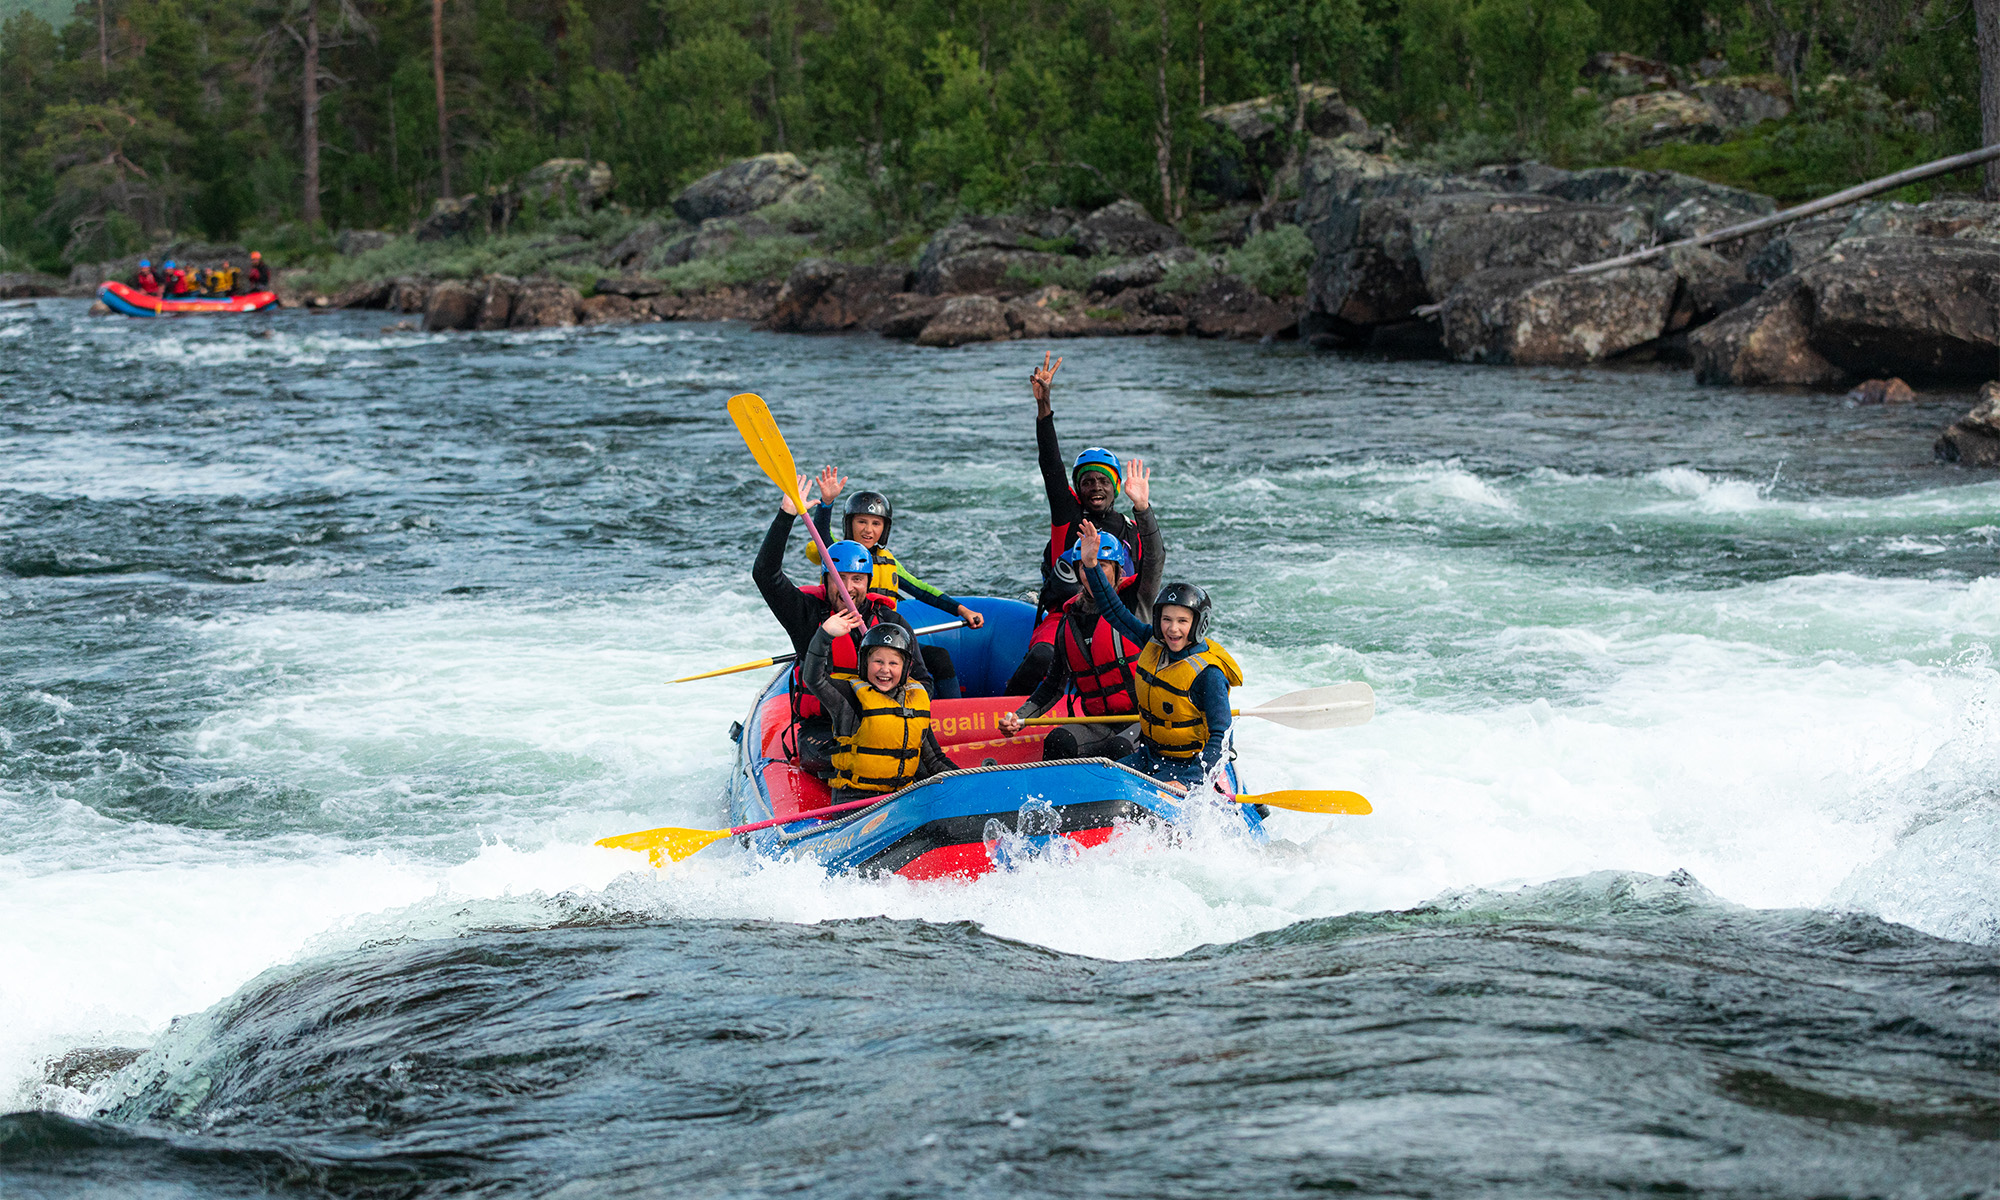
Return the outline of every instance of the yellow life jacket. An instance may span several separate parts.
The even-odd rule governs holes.
[[[1167,649],[1158,639],[1149,640],[1133,667],[1136,681],[1136,695],[1143,739],[1166,757],[1189,758],[1200,752],[1210,735],[1206,716],[1194,701],[1190,692],[1198,676],[1209,664],[1221,668],[1231,688],[1243,683],[1242,672],[1231,655],[1218,643],[1209,638],[1202,650],[1173,663],[1166,663]]]
[[[898,592],[897,580],[899,564],[893,553],[882,548],[871,548],[873,565],[870,590],[893,596]],[[806,548],[808,560],[815,566],[820,565],[821,559],[817,544],[809,544]]]
[[[931,725],[930,698],[925,688],[913,681],[906,682],[896,696],[887,695],[859,680],[849,680],[860,711],[860,721],[853,735],[840,739],[840,748],[833,756],[833,786],[880,793],[894,791],[913,781],[920,769],[922,742]]]

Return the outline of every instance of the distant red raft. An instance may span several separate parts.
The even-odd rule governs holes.
[[[111,311],[132,317],[148,317],[250,313],[276,306],[279,298],[273,291],[259,291],[238,296],[209,298],[164,298],[146,293],[117,281],[106,281],[99,286],[98,297]]]

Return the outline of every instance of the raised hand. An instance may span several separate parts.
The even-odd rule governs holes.
[[[860,625],[860,618],[847,609],[836,609],[819,627],[835,639],[852,634]]]
[[[807,475],[796,476],[796,494],[801,500],[809,503],[811,491],[815,483],[812,476]],[[799,515],[799,509],[794,503],[792,495],[786,495],[781,498],[781,508],[783,512],[793,515]]]
[[[846,477],[840,475],[832,465],[826,465],[822,470],[818,478],[819,495],[821,502],[829,504],[841,493],[847,481]]]
[[[1146,510],[1149,506],[1150,469],[1146,467],[1142,459],[1136,458],[1124,462],[1123,489],[1132,502],[1135,513]]]
[[[1093,523],[1086,519],[1079,522],[1078,530],[1078,548],[1083,571],[1090,571],[1096,569],[1100,544],[1100,532]]]
[[[1045,351],[1044,362],[1041,367],[1031,372],[1029,379],[1033,396],[1037,403],[1039,412],[1045,415],[1050,409],[1050,392],[1052,381],[1062,362],[1061,358],[1056,358],[1051,362],[1050,352]]]

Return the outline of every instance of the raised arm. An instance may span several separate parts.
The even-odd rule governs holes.
[[[830,652],[833,638],[848,636],[858,627],[858,620],[847,610],[836,610],[815,631],[803,657],[801,672],[803,680],[829,714],[851,712],[854,706],[853,694],[830,677]]]
[[[1038,460],[1050,507],[1051,525],[1064,525],[1077,519],[1078,510],[1055,430],[1050,394],[1053,379],[1062,359],[1051,360],[1046,350],[1044,365],[1030,374],[1030,383],[1037,407],[1036,429]]]
[[[1078,545],[1082,559],[1079,573],[1089,586],[1101,615],[1121,633],[1141,645],[1153,636],[1151,627],[1132,613],[1118,596],[1115,589],[1107,585],[1097,566],[1096,554],[1099,542],[1099,533],[1094,524],[1086,520],[1079,525]]]
[[[1159,592],[1164,576],[1164,541],[1158,526],[1157,515],[1150,503],[1150,470],[1141,459],[1134,458],[1125,464],[1126,492],[1134,506],[1133,517],[1140,541],[1140,557],[1135,595],[1135,614],[1143,620],[1149,618],[1151,601]]]

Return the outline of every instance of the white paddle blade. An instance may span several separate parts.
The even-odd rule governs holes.
[[[1265,704],[1241,711],[1240,715],[1265,719],[1291,728],[1317,730],[1356,726],[1369,722],[1373,718],[1375,702],[1372,688],[1363,681],[1287,693]]]

